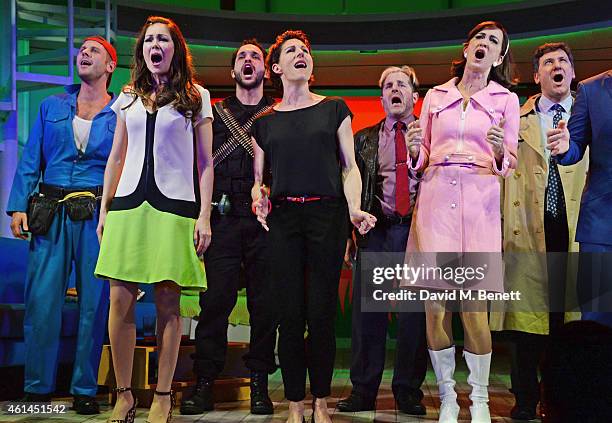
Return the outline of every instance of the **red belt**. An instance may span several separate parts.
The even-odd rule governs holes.
[[[285,201],[297,203],[303,203],[328,199],[332,199],[334,197],[324,196],[310,196],[294,197],[288,196],[286,197],[278,197],[277,199],[281,201]]]

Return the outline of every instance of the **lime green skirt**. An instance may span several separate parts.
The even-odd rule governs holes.
[[[193,240],[195,221],[196,220],[157,210],[145,201],[135,209],[111,211],[107,214],[104,231],[95,273],[98,278],[150,284],[169,280],[186,289],[206,290],[206,276],[203,262],[197,256]]]

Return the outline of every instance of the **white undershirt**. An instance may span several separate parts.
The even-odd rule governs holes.
[[[73,125],[74,141],[77,149],[82,153],[84,153],[86,149],[92,124],[92,120],[86,120],[79,117],[76,114],[73,120]]]

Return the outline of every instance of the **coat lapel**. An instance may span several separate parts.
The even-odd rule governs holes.
[[[520,113],[520,119],[519,138],[539,155],[544,162],[545,155],[540,141],[541,137],[541,126],[540,119],[537,113],[536,107],[537,101],[540,97],[540,93],[529,98],[521,108]]]
[[[436,113],[454,104],[458,101],[461,101],[463,97],[459,91],[456,87],[455,83],[458,78],[454,78],[442,85],[434,87],[434,90],[444,93],[441,97],[441,100],[435,106],[430,112]]]
[[[368,138],[372,142],[365,142],[363,147],[359,153],[363,162],[368,163],[373,160],[374,163],[377,163],[378,159],[378,152],[379,136],[380,130],[382,125],[384,125],[385,119],[384,119],[378,123],[378,124],[371,128],[371,134]]]
[[[543,162],[546,162],[544,153],[541,142],[541,127],[540,120],[537,114],[535,112],[521,118],[521,123],[519,133],[519,138],[522,140],[540,156]]]
[[[499,84],[493,81],[490,81],[487,86],[483,89],[474,94],[471,98],[483,108],[494,119],[496,123],[499,123],[495,111],[495,105],[496,101],[493,97],[500,94],[506,95],[509,91],[503,87]]]

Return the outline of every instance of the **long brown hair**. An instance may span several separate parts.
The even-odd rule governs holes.
[[[509,47],[509,39],[507,31],[501,23],[494,21],[484,21],[475,26],[468,34],[468,38],[463,45],[467,46],[471,39],[484,29],[493,28],[501,30],[503,34],[503,38],[501,46],[501,52],[505,54],[501,65],[492,67],[489,73],[488,80],[492,80],[498,83],[504,87],[509,88],[517,84],[518,80],[515,76],[515,71],[512,56]],[[462,78],[467,60],[462,54],[461,59],[453,61],[451,67],[451,75],[460,79]]]
[[[170,19],[157,16],[150,16],[140,31],[135,44],[130,84],[123,90],[129,93],[135,94],[142,99],[143,103],[152,106],[157,109],[167,104],[174,102],[174,108],[186,117],[194,120],[201,110],[202,104],[202,99],[194,84],[194,71],[192,63],[192,57],[184,37],[179,27]],[[174,53],[169,70],[168,82],[157,89],[155,100],[150,101],[150,94],[156,90],[156,86],[144,59],[143,49],[144,39],[147,30],[152,24],[160,23],[167,26],[174,44]]]

